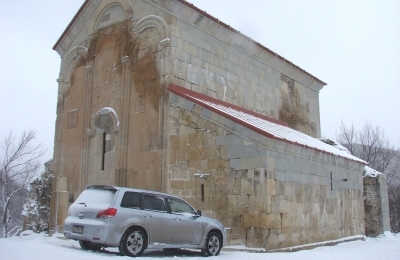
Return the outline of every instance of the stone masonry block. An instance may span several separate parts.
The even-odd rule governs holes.
[[[252,181],[249,179],[242,179],[241,182],[241,194],[244,195],[254,195],[254,187]]]
[[[238,136],[234,135],[225,135],[221,136],[217,136],[216,139],[216,144],[219,145],[235,146],[244,145],[244,139]]]
[[[200,153],[199,150],[191,146],[189,146],[186,150],[186,155],[187,160],[201,160],[202,158]]]
[[[232,211],[235,212],[236,210],[237,200],[237,196],[235,195],[228,195],[228,202],[227,209],[228,211]]]
[[[274,228],[280,228],[282,227],[282,223],[281,214],[271,214],[261,213],[260,216],[259,220],[260,224],[261,227]]]
[[[261,168],[262,164],[262,158],[258,157],[251,157],[247,158],[242,158],[241,161],[241,168],[244,169],[250,169]]]
[[[240,170],[241,168],[240,159],[230,159],[229,162],[229,167],[234,169],[236,170]]]
[[[290,217],[288,213],[283,213],[281,214],[282,220],[282,228],[286,228],[290,226]]]
[[[257,211],[252,211],[244,213],[243,223],[243,227],[260,227],[259,218],[259,212]]]
[[[269,230],[266,228],[262,228],[249,228],[247,229],[246,246],[252,248],[264,248],[266,239],[267,238],[269,237]]]
[[[273,169],[275,168],[275,158],[273,157],[267,156],[267,167]]]
[[[272,234],[268,237],[268,238],[265,245],[265,248],[268,252],[268,250],[277,249],[279,245],[278,235]]]
[[[257,149],[256,145],[244,145],[240,146],[236,146],[232,148],[228,149],[228,158],[239,158],[256,157],[257,155]]]
[[[268,197],[269,196],[275,195],[276,193],[276,185],[275,180],[271,179],[267,179],[265,181],[267,186],[266,188]]]
[[[285,187],[284,182],[280,181],[281,180],[276,180],[275,182],[276,190],[276,194],[279,195],[283,195],[285,192]]]
[[[224,145],[220,147],[220,153],[221,159],[225,159],[224,160],[228,159],[228,150],[227,146]]]
[[[285,172],[280,171],[276,171],[276,179],[281,181],[284,182],[286,181],[286,176]]]

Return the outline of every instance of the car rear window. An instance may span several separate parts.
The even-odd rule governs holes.
[[[125,192],[125,193],[121,202],[121,207],[128,208],[140,208],[141,193],[133,192]]]
[[[82,203],[89,204],[87,203],[94,204],[112,204],[114,198],[115,192],[116,191],[110,190],[90,189],[83,191],[76,201],[76,203]]]

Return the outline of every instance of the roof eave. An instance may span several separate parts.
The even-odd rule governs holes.
[[[55,50],[56,50],[62,41],[63,39],[71,28],[77,19],[80,15],[84,8],[88,5],[89,1],[90,0],[85,0],[85,1],[80,8],[73,18],[64,31],[55,44],[52,49]]]

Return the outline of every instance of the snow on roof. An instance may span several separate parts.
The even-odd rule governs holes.
[[[317,139],[295,130],[288,127],[285,123],[237,106],[210,97],[203,94],[186,89],[176,85],[171,84],[168,89],[169,91],[212,111],[217,113],[259,133],[267,137],[298,145],[304,147],[306,147],[337,156],[365,164],[369,164],[345,151],[336,148]]]
[[[319,140],[336,148],[343,151],[347,152],[347,153],[351,154],[349,150],[345,147],[340,144],[336,141],[328,138],[316,138]]]
[[[373,169],[367,166],[364,167],[363,176],[366,177],[374,177],[374,178],[379,176],[380,175],[384,175],[384,174]]]

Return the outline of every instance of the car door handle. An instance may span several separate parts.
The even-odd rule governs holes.
[[[181,219],[176,217],[173,219],[176,221],[181,221]]]
[[[152,216],[147,214],[143,216],[146,218],[151,218]]]

